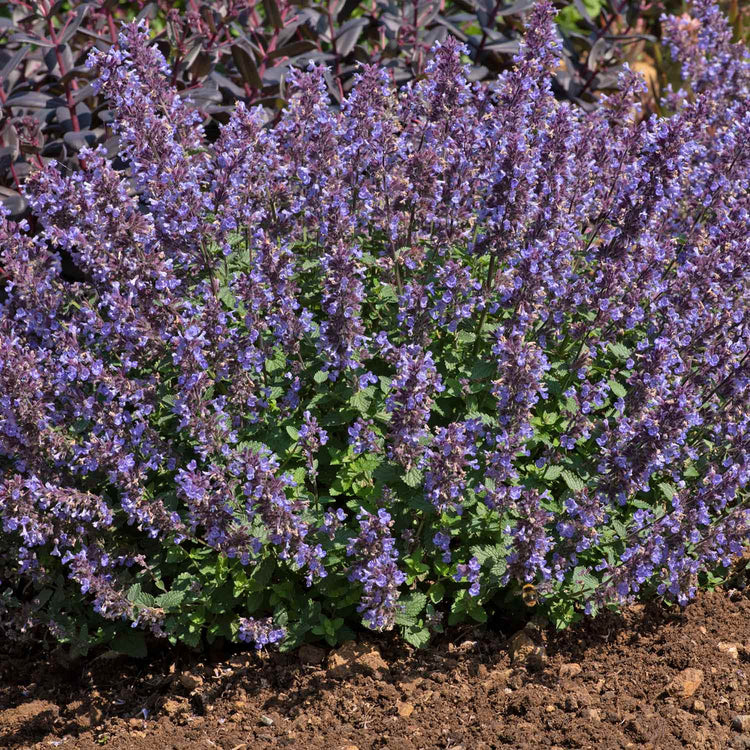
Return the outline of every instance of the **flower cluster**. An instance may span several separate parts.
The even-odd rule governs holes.
[[[282,628],[274,628],[273,619],[269,617],[264,619],[244,618],[240,618],[239,623],[238,639],[241,641],[254,643],[257,650],[261,650],[264,646],[278,642],[285,636],[285,630]]]
[[[368,627],[376,630],[391,629],[398,610],[399,587],[405,581],[405,575],[398,567],[398,552],[395,546],[395,540],[390,532],[393,522],[391,516],[384,508],[380,508],[375,515],[363,510],[357,517],[360,529],[359,534],[349,540],[346,550],[347,556],[354,556],[356,560],[348,575],[350,581],[356,581],[362,583],[363,595],[358,611],[363,613],[363,620]]]
[[[465,579],[470,583],[469,594],[475,597],[480,595],[480,573],[481,567],[477,557],[472,557],[467,564],[458,564],[454,579],[459,582]]]

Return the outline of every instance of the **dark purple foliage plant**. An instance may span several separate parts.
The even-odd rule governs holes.
[[[432,631],[518,603],[523,583],[537,584],[541,608],[558,625],[650,595],[684,604],[743,553],[750,539],[750,59],[713,1],[695,0],[692,17],[665,17],[664,36],[683,69],[685,88],[667,92],[662,106],[669,116],[640,117],[641,78],[625,70],[618,91],[591,112],[554,98],[549,82],[561,51],[551,5],[543,0],[532,10],[515,64],[493,87],[468,82],[460,44],[451,38],[436,46],[423,78],[396,90],[384,69],[365,65],[339,110],[330,109],[324,69],[314,66],[290,74],[288,107],[272,126],[261,109],[238,104],[214,142],[208,142],[200,115],[171,85],[170,70],[140,22],[123,27],[118,47],[91,53],[94,89],[109,102],[126,170],[116,170],[101,148],[81,150],[82,168],[72,173],[49,167],[32,175],[26,187],[37,231],[4,218],[0,224],[0,262],[6,277],[0,317],[0,629],[15,637],[41,627],[79,650],[105,642],[127,653],[143,654],[143,632],[194,645],[218,637],[291,647],[309,638],[341,641],[358,622],[377,630],[398,626],[409,643],[424,645]],[[84,273],[78,284],[59,277],[63,250]]]

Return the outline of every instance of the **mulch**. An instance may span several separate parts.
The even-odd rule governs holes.
[[[633,607],[621,615],[606,613],[563,632],[530,626],[517,633],[493,627],[452,630],[425,650],[417,651],[391,637],[363,637],[333,650],[307,646],[293,653],[215,652],[201,655],[166,650],[140,662],[108,654],[71,664],[38,654],[0,652],[0,748],[31,748],[147,750],[301,748],[305,750],[486,750],[497,748],[572,748],[668,750],[672,748],[750,748],[750,601],[743,591],[706,592],[682,611],[655,604]]]

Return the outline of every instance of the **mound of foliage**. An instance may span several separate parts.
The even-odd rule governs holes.
[[[0,198],[18,220],[27,214],[22,185],[29,172],[55,160],[69,169],[78,169],[80,148],[104,144],[111,159],[119,153],[119,142],[111,127],[113,112],[92,82],[92,72],[85,62],[92,45],[105,52],[117,44],[119,21],[151,18],[151,40],[171,64],[170,81],[202,113],[208,139],[214,141],[238,100],[249,106],[262,105],[271,120],[287,103],[286,74],[292,65],[304,67],[310,60],[327,65],[326,81],[331,102],[338,106],[350,90],[360,62],[384,65],[398,84],[423,75],[432,44],[451,35],[466,44],[471,63],[469,77],[473,80],[493,78],[506,67],[517,50],[521,27],[520,15],[534,5],[532,0],[516,0],[507,4],[497,0],[419,0],[395,3],[389,0],[192,0],[188,2],[131,0],[8,0],[0,6]],[[659,14],[655,6],[645,11],[638,0],[567,0],[556,20],[565,37],[564,65],[553,73],[558,93],[589,107],[595,105],[594,92],[614,86],[623,49],[630,50],[641,37],[632,25]],[[68,268],[65,256],[65,273],[77,279],[76,268]]]
[[[82,169],[69,174],[49,168],[32,176],[28,194],[39,230],[1,220],[0,263],[7,274],[0,318],[0,624],[8,636],[40,626],[79,649],[103,642],[130,653],[143,653],[143,631],[194,645],[203,637],[294,645],[320,636],[337,643],[360,622],[371,629],[399,628],[409,643],[422,644],[446,622],[481,621],[533,581],[543,609],[559,625],[648,593],[684,603],[746,549],[750,533],[748,498],[750,430],[750,57],[711,0],[696,1],[693,17],[665,18],[663,28],[688,83],[662,103],[672,116],[639,118],[640,78],[625,71],[618,91],[591,113],[554,98],[549,81],[560,51],[552,6],[543,0],[533,10],[514,66],[492,88],[467,82],[458,41],[437,44],[425,78],[395,91],[384,69],[365,65],[339,112],[329,108],[324,70],[314,67],[292,75],[289,104],[274,126],[267,126],[262,108],[236,107],[214,144],[208,143],[199,118],[170,85],[170,71],[141,24],[125,26],[118,48],[91,54],[96,88],[112,109],[127,171],[116,171],[101,148],[82,150]],[[70,253],[86,278],[75,285],[60,279],[59,250]]]

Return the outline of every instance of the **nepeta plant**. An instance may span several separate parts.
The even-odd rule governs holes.
[[[129,173],[116,172],[101,150],[85,151],[80,173],[38,172],[27,187],[39,231],[4,220],[0,226],[0,258],[7,277],[0,315],[0,565],[4,628],[10,632],[44,622],[57,637],[139,651],[132,631],[118,629],[121,620],[194,645],[203,634],[269,644],[285,630],[287,648],[313,633],[336,643],[358,615],[369,628],[400,626],[411,643],[422,644],[442,620],[483,619],[495,596],[534,581],[549,613],[560,626],[603,605],[619,605],[646,591],[684,602],[746,548],[750,533],[747,499],[750,411],[750,57],[711,2],[698,0],[692,20],[665,18],[666,36],[691,88],[668,94],[669,117],[639,118],[639,77],[626,71],[618,91],[590,114],[553,98],[548,83],[559,49],[549,3],[536,5],[514,66],[491,88],[467,82],[458,42],[437,45],[425,78],[395,91],[384,71],[366,65],[340,111],[329,109],[323,70],[314,67],[293,75],[293,97],[276,126],[240,103],[213,146],[207,144],[199,119],[169,85],[168,68],[139,25],[124,27],[119,48],[90,56],[101,93],[109,99]],[[59,249],[70,252],[87,281],[71,285],[60,280]]]

